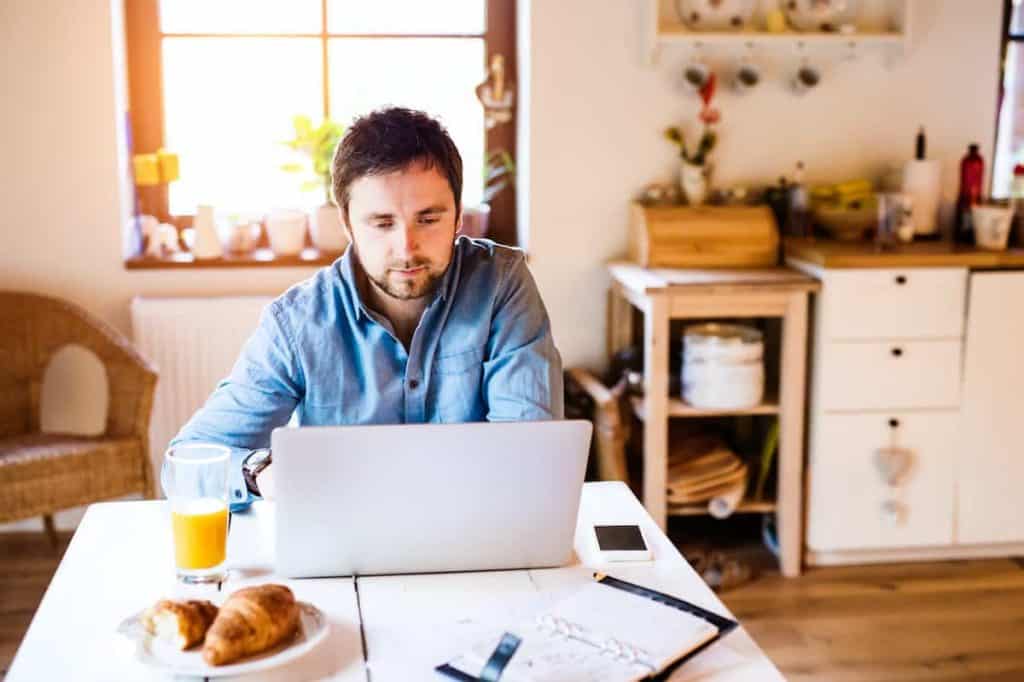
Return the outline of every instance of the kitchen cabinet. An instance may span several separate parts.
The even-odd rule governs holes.
[[[1024,348],[1024,272],[976,272],[971,275],[968,309],[961,426],[956,461],[957,496],[957,541],[966,544],[1003,543],[1024,543]]]
[[[1024,272],[969,269],[989,254],[934,245],[908,247],[905,253],[879,253],[873,261],[871,245],[836,248],[800,242],[786,245],[787,262],[822,282],[812,304],[812,340],[808,422],[807,500],[805,561],[810,564],[843,564],[908,560],[1018,555],[1024,550],[1024,518],[1019,501],[1024,490],[1024,364]]]

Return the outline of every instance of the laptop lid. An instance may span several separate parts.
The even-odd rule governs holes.
[[[560,421],[279,428],[272,433],[276,503],[276,570],[284,576],[297,577],[508,569],[564,565],[570,558],[592,429],[589,420]]]

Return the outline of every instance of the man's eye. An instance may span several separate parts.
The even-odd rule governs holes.
[[[440,219],[435,217],[423,217],[422,219],[421,217],[421,222],[425,224],[433,224],[439,222]]]
[[[378,222],[373,224],[373,227],[380,229],[387,229],[392,227],[393,223],[389,222]]]

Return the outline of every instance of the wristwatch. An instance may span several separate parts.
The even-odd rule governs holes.
[[[257,496],[261,496],[256,481],[258,474],[271,464],[272,460],[271,455],[271,450],[267,448],[253,450],[246,455],[242,463],[242,473],[246,486],[250,493]]]

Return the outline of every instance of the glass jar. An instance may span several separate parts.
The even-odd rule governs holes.
[[[705,323],[685,327],[681,380],[683,400],[694,407],[709,409],[743,409],[761,404],[764,392],[763,335],[758,329],[742,325]]]

